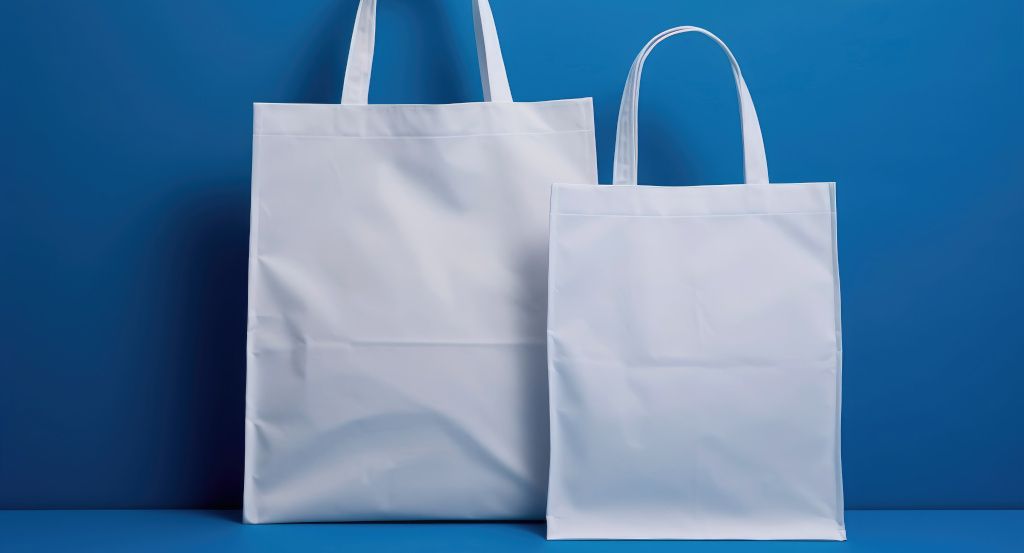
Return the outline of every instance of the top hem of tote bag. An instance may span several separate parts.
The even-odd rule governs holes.
[[[583,132],[594,133],[592,98],[581,98],[533,102],[480,102],[441,104],[367,104],[363,105],[319,104],[254,103],[254,136],[295,136],[351,138],[404,138]],[[453,112],[461,112],[459,117],[452,118]]]
[[[735,185],[655,186],[574,184],[556,183],[552,189],[552,215],[670,217],[674,218],[743,215],[774,215],[831,213],[835,210],[823,211],[822,204],[829,204],[835,182],[811,182],[807,183],[774,183],[766,185],[739,184]],[[619,194],[616,202],[607,202],[608,194]]]

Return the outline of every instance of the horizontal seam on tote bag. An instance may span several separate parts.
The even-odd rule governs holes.
[[[676,215],[656,214],[628,214],[606,213],[585,213],[557,212],[553,214],[557,215],[588,217],[613,217],[636,218],[696,218],[719,217],[761,216],[802,215],[817,215],[832,214],[832,211],[794,211],[790,212],[762,212],[722,214],[715,214]]]
[[[506,132],[508,133],[479,133],[440,135],[418,135],[370,136],[315,134],[287,133],[264,133],[254,134],[254,136],[287,136],[296,137],[319,138],[362,139],[405,139],[407,138],[416,139],[453,138],[466,137],[493,136],[547,135],[552,134],[587,133],[593,133],[594,129],[578,129],[574,130],[542,131]]]
[[[546,344],[546,340],[496,341],[398,341],[376,340],[309,340],[300,342],[295,345],[284,347],[262,347],[261,350],[287,350],[302,346],[343,346],[396,347],[451,347],[455,346],[466,347],[492,347],[537,346]]]
[[[454,108],[483,107],[495,109],[517,109],[521,107],[544,106],[566,104],[593,105],[593,97],[584,97],[582,98],[566,98],[550,100],[502,102],[476,101],[441,103],[434,104],[428,103],[415,103],[379,104],[375,103],[361,104],[269,102],[253,102],[253,105],[270,106],[274,108],[287,109],[300,108],[335,109],[341,107],[348,109],[362,109],[374,111],[415,110],[423,109],[427,111],[446,110]]]

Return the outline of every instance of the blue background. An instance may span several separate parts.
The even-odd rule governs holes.
[[[0,154],[0,508],[63,507],[235,507],[241,500],[245,306],[252,102],[337,102],[356,0],[220,0],[78,1],[6,0],[0,6]],[[1018,1],[840,0],[733,1],[703,0],[493,0],[513,92],[519,101],[594,96],[601,177],[609,179],[614,120],[628,65],[649,36],[676,24],[704,25],[726,40],[741,62],[762,121],[773,181],[838,180],[845,354],[843,445],[848,507],[1024,507],[1024,416],[1021,408],[1024,283],[1024,108],[1024,4]],[[662,46],[646,66],[641,113],[641,181],[652,183],[737,183],[741,177],[738,117],[728,64],[711,42],[686,35]],[[480,97],[468,0],[382,0],[371,102],[467,102]]]

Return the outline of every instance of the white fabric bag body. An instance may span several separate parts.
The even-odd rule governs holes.
[[[547,520],[548,539],[845,539],[840,461],[841,340],[834,183],[769,184],[763,144],[755,111],[736,61],[720,39],[698,27],[678,27],[656,36],[637,57],[630,72],[620,109],[613,186],[556,184],[551,203],[548,335],[551,453]],[[741,106],[747,184],[679,187],[636,186],[637,101],[643,63],[655,45],[672,35],[694,31],[710,36],[724,49],[733,65]]]
[[[488,1],[473,0],[485,102],[447,105],[366,105],[377,12],[374,0],[361,1],[357,14],[340,105],[255,104],[248,326],[244,521],[253,522],[451,519],[542,519],[549,457],[545,349],[547,230],[551,182],[596,180],[595,147],[591,99],[513,103]]]

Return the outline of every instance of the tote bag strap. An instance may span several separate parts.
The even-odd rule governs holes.
[[[654,47],[671,36],[691,32],[701,33],[712,39],[724,50],[731,64],[737,87],[741,116],[745,179],[748,184],[769,184],[766,158],[761,131],[753,103],[737,62],[730,50],[717,36],[702,28],[690,26],[680,26],[664,31],[649,41],[636,58],[630,70],[621,101],[617,129],[613,174],[613,184],[637,184],[637,145],[638,141],[637,122],[639,95],[639,86],[644,64]]]
[[[356,15],[347,62],[341,99],[342,104],[367,104],[374,49],[376,21],[376,0],[360,0]],[[477,51],[480,69],[484,100],[491,102],[513,102],[491,9],[488,0],[473,0],[474,22]]]

